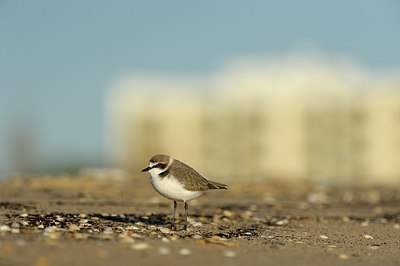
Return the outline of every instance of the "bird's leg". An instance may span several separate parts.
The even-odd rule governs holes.
[[[173,204],[174,208],[174,212],[173,215],[172,224],[171,226],[174,230],[175,228],[175,219],[177,206],[177,202],[175,200],[174,202],[174,206]]]
[[[185,212],[185,225],[184,229],[187,230],[188,226],[187,228],[187,218],[188,208],[188,204],[185,200],[184,204]]]

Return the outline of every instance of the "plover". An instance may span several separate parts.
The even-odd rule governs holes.
[[[168,155],[159,154],[154,156],[149,160],[149,165],[141,172],[149,172],[151,176],[151,184],[157,192],[168,199],[173,200],[174,212],[171,226],[175,228],[175,218],[177,206],[177,201],[180,201],[184,203],[185,213],[185,230],[187,230],[187,222],[188,202],[202,195],[206,191],[216,189],[227,189],[227,185],[212,181],[206,179],[195,170],[181,161],[175,159]]]

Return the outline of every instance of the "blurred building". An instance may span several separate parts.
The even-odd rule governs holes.
[[[231,65],[213,77],[205,78],[180,78],[153,76],[134,76],[121,81],[112,89],[108,99],[108,118],[110,129],[110,146],[112,159],[120,165],[136,168],[143,167],[151,155],[158,153],[167,153],[190,164],[210,178],[252,180],[268,177],[290,179],[294,178],[343,183],[375,182],[398,183],[400,179],[400,80],[400,75],[368,72],[346,61],[321,58],[297,58],[290,57],[277,60],[255,60],[241,61]]]

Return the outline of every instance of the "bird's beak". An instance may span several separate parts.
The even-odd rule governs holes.
[[[141,172],[148,172],[151,168],[152,167],[147,167],[143,169],[142,168]]]

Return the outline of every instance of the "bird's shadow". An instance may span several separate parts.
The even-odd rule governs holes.
[[[129,224],[142,223],[148,225],[163,226],[172,224],[171,223],[171,218],[166,214],[161,214],[139,215],[133,214],[113,215],[92,214],[91,216],[96,217],[102,220],[105,220],[120,223],[125,223]]]

